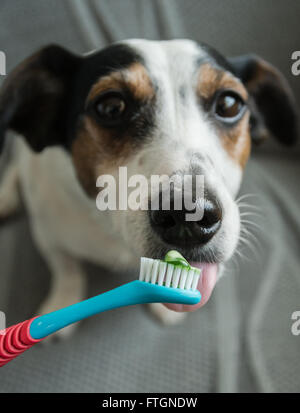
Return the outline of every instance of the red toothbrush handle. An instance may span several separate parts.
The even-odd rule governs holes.
[[[44,339],[33,339],[30,334],[30,326],[32,322],[37,316],[28,320],[12,326],[0,331],[0,368],[6,364],[25,351],[30,348],[35,344],[43,340]]]

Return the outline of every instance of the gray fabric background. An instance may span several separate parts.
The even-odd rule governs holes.
[[[46,347],[38,346],[0,370],[0,392],[230,392],[300,392],[300,336],[291,335],[291,313],[300,309],[299,245],[300,235],[299,201],[299,149],[287,150],[270,141],[264,147],[255,149],[247,168],[241,193],[257,194],[244,201],[258,207],[260,217],[250,217],[259,227],[248,227],[255,233],[254,250],[242,248],[243,259],[237,258],[229,265],[227,276],[220,281],[209,303],[201,310],[189,316],[183,325],[165,328],[158,324],[147,312],[143,306],[115,310],[85,321],[70,340]],[[113,41],[130,37],[144,37],[152,39],[187,37],[207,42],[227,55],[255,52],[271,62],[284,72],[300,104],[300,77],[293,77],[290,72],[292,51],[299,50],[299,28],[300,2],[296,0],[226,0],[100,0],[96,1],[68,0],[0,0],[0,50],[6,51],[8,70],[42,45],[57,42],[77,52],[101,47]],[[23,320],[31,316],[48,291],[50,273],[33,245],[27,220],[23,217],[0,229],[0,309],[6,312],[9,324]],[[87,265],[89,280],[89,295],[109,289],[133,276],[128,274],[111,274],[102,269]],[[5,156],[1,164],[5,168]]]

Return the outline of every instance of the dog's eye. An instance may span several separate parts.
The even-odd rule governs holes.
[[[223,121],[228,123],[232,123],[236,121],[241,115],[245,106],[244,102],[240,96],[236,93],[231,91],[225,91],[220,93],[216,98],[214,110],[217,117]]]
[[[125,101],[123,97],[120,93],[115,92],[111,92],[104,95],[99,98],[95,104],[95,108],[98,118],[104,122],[111,124],[117,123],[121,119],[124,114],[126,109],[126,105]]]

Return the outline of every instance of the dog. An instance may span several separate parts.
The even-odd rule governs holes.
[[[284,145],[292,145],[297,139],[297,118],[294,99],[283,75],[270,64],[253,54],[227,59],[207,45],[188,40],[154,41],[131,39],[79,57],[57,45],[47,46],[21,63],[7,77],[0,92],[0,140],[2,148],[7,130],[14,131],[13,153],[0,187],[0,217],[4,219],[16,211],[22,202],[29,214],[33,237],[40,252],[49,265],[52,276],[51,291],[37,314],[46,313],[84,299],[85,279],[81,261],[86,260],[120,271],[129,268],[137,272],[140,256],[160,258],[170,249],[177,249],[194,265],[203,269],[198,288],[203,296],[199,305],[189,306],[154,304],[151,309],[164,324],[172,324],[180,320],[186,312],[199,308],[207,302],[228,260],[232,257],[239,241],[240,215],[236,199],[252,143],[260,143],[271,135]],[[95,202],[99,190],[96,185],[97,177],[107,173],[117,178],[119,166],[126,166],[129,175],[140,174],[148,178],[153,174],[170,176],[178,171],[182,174],[203,175],[205,179],[202,220],[188,222],[183,218],[184,210],[130,210],[98,211]],[[72,330],[68,327],[57,334],[66,336]]]

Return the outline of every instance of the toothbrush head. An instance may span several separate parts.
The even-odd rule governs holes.
[[[190,265],[181,254],[173,250],[167,253],[164,260],[154,259],[143,257],[141,259],[139,281],[150,284],[152,286],[161,288],[153,288],[153,292],[155,290],[162,293],[161,302],[188,304],[196,304],[201,300],[201,295],[197,288],[199,278],[201,274],[201,270]]]

